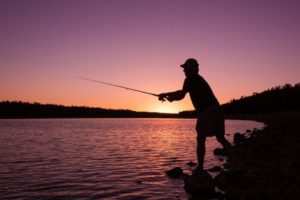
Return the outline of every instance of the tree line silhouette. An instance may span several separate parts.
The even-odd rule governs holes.
[[[136,118],[134,117],[143,118],[169,118],[176,117],[178,114],[161,113],[151,112],[138,112],[130,110],[122,110],[97,108],[93,107],[79,106],[67,106],[51,104],[47,104],[33,103],[17,101],[4,101],[0,103],[0,118],[105,118],[111,118],[115,117],[126,118]]]
[[[245,97],[242,97],[238,100],[233,99],[228,103],[222,105],[223,108],[226,114],[242,114],[265,113],[271,112],[292,111],[300,111],[300,83],[293,86],[290,84],[286,84],[283,86],[278,86],[267,90],[260,93],[253,93],[253,95]]]
[[[237,114],[248,114],[267,113],[271,112],[292,111],[300,111],[300,83],[293,85],[289,84],[286,84],[282,86],[277,86],[267,90],[260,93],[254,93],[250,96],[243,96],[239,99],[234,99],[229,102],[222,105],[223,110],[226,115]],[[196,111],[184,111],[179,113],[179,117],[196,117]]]
[[[126,118],[170,118],[193,118],[197,116],[196,111],[183,111],[176,114],[149,112],[138,112],[130,110],[123,110],[107,109],[82,106],[67,106],[52,104],[31,103],[18,101],[4,101],[0,103],[0,118],[100,118],[104,117],[111,118],[115,117]],[[249,114],[262,113],[286,111],[300,111],[300,83],[295,85],[287,84],[283,86],[278,86],[259,93],[254,93],[250,96],[242,97],[239,99],[234,99],[229,102],[222,105],[222,107],[226,115],[235,114]]]

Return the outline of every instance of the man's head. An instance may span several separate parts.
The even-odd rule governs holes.
[[[184,64],[180,65],[184,70],[185,75],[188,76],[194,75],[198,74],[199,68],[198,69],[199,65],[196,59],[192,58],[190,58],[186,60]]]

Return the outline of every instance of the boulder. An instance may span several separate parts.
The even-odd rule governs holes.
[[[217,186],[219,189],[223,190],[228,187],[232,184],[232,180],[231,175],[230,177],[231,172],[227,172],[226,171],[222,172],[215,177],[215,182]]]
[[[198,172],[194,172],[191,176],[186,176],[184,179],[184,188],[186,191],[187,192],[191,194],[202,195],[206,196],[209,195],[214,195],[215,193],[215,182],[212,177],[208,172],[204,171],[196,171]]]
[[[194,162],[191,161],[185,164],[189,165],[188,166],[192,167],[198,165]]]
[[[249,177],[248,173],[243,169],[232,169],[228,171],[221,171],[221,173],[216,176],[215,179],[217,187],[222,190],[226,189],[228,187],[234,187],[238,188],[242,190],[246,189],[249,185],[253,183],[253,177]]]
[[[166,171],[166,173],[169,177],[174,178],[180,178],[184,175],[183,170],[179,167],[174,167],[173,169],[169,170]]]
[[[230,153],[226,150],[222,148],[216,148],[216,150],[215,148],[213,152],[215,156],[216,155],[223,156],[228,156],[229,154]]]
[[[242,196],[242,199],[249,200],[254,200],[252,199],[258,200],[262,200],[263,198],[259,188],[257,188],[253,186],[253,187],[247,189]]]
[[[240,144],[244,142],[245,142],[246,139],[244,135],[240,133],[235,133],[234,135],[233,142],[234,140],[234,144],[237,144],[235,145]]]
[[[300,195],[300,190],[299,186],[290,186],[284,193],[285,198],[288,199],[299,199]]]
[[[227,189],[226,187],[225,195],[225,199],[228,200],[239,200],[242,198],[240,198],[242,194],[242,191],[240,189],[233,187],[228,187]]]
[[[210,172],[218,172],[222,171],[222,168],[219,166],[215,166],[207,170]]]

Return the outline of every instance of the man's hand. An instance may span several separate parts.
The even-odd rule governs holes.
[[[172,95],[169,93],[163,93],[159,94],[159,100],[163,102],[167,100],[170,102],[174,101],[173,100]]]
[[[166,93],[162,93],[157,96],[159,96],[159,100],[163,102],[166,101],[167,95]]]
[[[169,102],[176,101],[180,100],[184,98],[187,92],[183,90],[179,90],[177,91],[165,93],[162,93],[157,96],[159,96],[159,100],[163,101],[168,100]]]

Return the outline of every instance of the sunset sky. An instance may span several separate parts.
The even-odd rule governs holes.
[[[126,0],[25,0],[0,0],[0,101],[11,100],[69,105],[88,106],[117,109],[129,109],[139,111],[174,112],[193,109],[188,94],[183,101],[171,103],[162,103],[152,96],[81,80],[76,76],[84,76],[89,78],[121,85],[154,93],[166,92],[181,89],[185,77],[180,66],[188,57],[195,57],[200,63],[200,73],[210,84],[221,104],[233,99],[263,91],[268,88],[288,83],[293,84],[300,82],[300,0]]]

